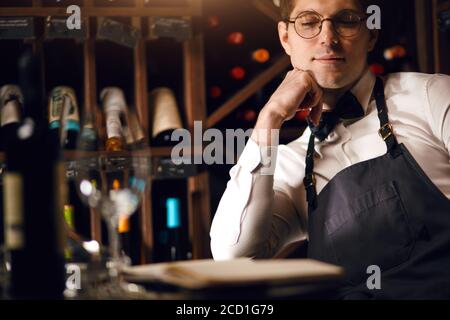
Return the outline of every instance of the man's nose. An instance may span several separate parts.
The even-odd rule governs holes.
[[[339,41],[339,37],[337,33],[334,28],[332,21],[328,20],[324,20],[322,25],[322,29],[320,35],[319,34],[321,44],[328,46],[332,46],[337,44]]]

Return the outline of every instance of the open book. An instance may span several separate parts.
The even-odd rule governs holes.
[[[158,281],[179,286],[190,289],[198,289],[222,286],[231,286],[288,283],[319,283],[323,281],[338,280],[343,277],[343,269],[340,267],[309,259],[269,260],[255,260],[244,258],[233,260],[224,261],[204,260],[198,260],[155,264],[140,266],[130,267],[125,270],[125,277],[131,280],[146,281]]]

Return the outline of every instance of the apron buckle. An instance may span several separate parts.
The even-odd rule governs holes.
[[[315,186],[316,182],[315,177],[313,174],[307,174],[304,179],[304,184],[306,188],[312,187]]]
[[[379,134],[381,138],[382,137],[385,142],[389,137],[393,135],[393,128],[391,124],[390,123],[386,123],[386,124],[382,126],[379,130]]]

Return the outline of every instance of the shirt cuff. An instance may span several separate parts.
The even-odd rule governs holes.
[[[266,146],[260,147],[255,141],[250,138],[239,159],[237,164],[245,170],[252,173],[260,167],[264,168],[264,171],[274,171],[272,170],[268,170],[275,166],[278,146]]]

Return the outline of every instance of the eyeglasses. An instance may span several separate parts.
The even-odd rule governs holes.
[[[311,39],[317,36],[321,33],[324,20],[325,21],[331,21],[332,24],[337,34],[345,38],[349,38],[357,35],[361,28],[362,22],[368,18],[366,17],[362,17],[356,12],[352,10],[342,10],[331,18],[325,18],[315,11],[306,11],[302,12],[293,20],[287,20],[286,22],[295,24],[294,25],[295,30],[299,36],[305,39]]]

